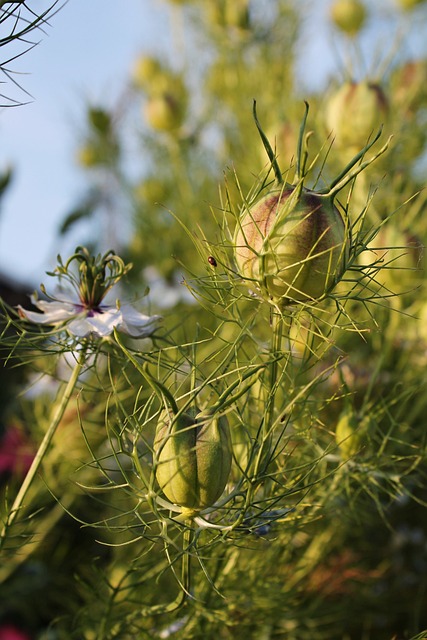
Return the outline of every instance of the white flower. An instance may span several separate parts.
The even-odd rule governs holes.
[[[109,305],[102,303],[93,308],[85,304],[68,291],[61,300],[56,298],[49,301],[39,300],[35,295],[31,296],[31,301],[42,313],[26,310],[19,306],[18,311],[20,316],[34,323],[46,325],[64,325],[70,333],[77,337],[82,338],[92,335],[103,337],[109,336],[115,328],[135,338],[143,338],[151,335],[157,327],[161,317],[157,315],[147,316],[140,313],[130,305]]]

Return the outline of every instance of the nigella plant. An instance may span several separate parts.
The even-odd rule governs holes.
[[[156,353],[139,353],[126,344],[119,332],[122,325],[114,325],[112,340],[117,358],[124,358],[126,376],[135,380],[135,400],[131,412],[113,388],[105,417],[110,449],[101,460],[94,450],[92,463],[100,470],[103,481],[88,488],[126,497],[127,510],[121,506],[103,523],[107,530],[116,534],[115,544],[134,544],[136,560],[133,567],[144,595],[139,610],[128,619],[169,613],[207,597],[207,593],[218,588],[214,579],[223,563],[232,565],[236,546],[251,546],[276,535],[286,540],[287,558],[291,560],[291,541],[299,527],[316,516],[317,488],[327,474],[322,466],[325,455],[311,434],[316,390],[338,369],[339,355],[312,369],[312,355],[319,364],[329,342],[316,314],[332,329],[347,319],[345,303],[359,296],[363,271],[356,263],[365,243],[357,232],[362,220],[351,221],[344,207],[336,201],[337,195],[388,148],[386,143],[370,160],[364,158],[380,136],[376,136],[324,190],[306,187],[309,171],[306,166],[305,130],[308,108],[300,131],[295,182],[285,182],[273,152],[254,112],[256,124],[267,151],[275,177],[273,184],[264,179],[255,196],[245,199],[233,228],[226,223],[223,243],[195,242],[210,275],[186,280],[186,285],[219,322],[212,337],[196,335],[182,345],[171,340]],[[148,545],[165,549],[163,572],[175,580],[175,593],[158,602],[150,594],[148,575],[156,574],[156,569],[146,558]],[[90,322],[86,307],[76,326]],[[87,521],[87,525],[101,527],[101,522]],[[115,592],[106,608],[111,608]]]
[[[307,187],[310,171],[307,164],[306,108],[298,143],[295,181],[285,181],[274,153],[260,125],[254,108],[255,122],[271,163],[270,170],[230,220],[231,202],[225,213],[222,242],[195,241],[209,275],[186,280],[187,286],[218,323],[210,336],[201,327],[185,342],[176,341],[172,331],[157,335],[160,316],[146,315],[120,299],[120,283],[131,267],[112,251],[94,256],[83,246],[48,274],[59,282],[56,288],[41,286],[41,294],[31,296],[35,311],[19,306],[13,321],[23,341],[72,358],[65,384],[61,386],[45,432],[19,490],[7,510],[0,542],[10,552],[9,542],[29,515],[35,481],[54,442],[60,440],[72,397],[78,395],[77,421],[83,430],[87,459],[80,453],[79,486],[98,498],[94,518],[79,516],[67,489],[58,502],[85,527],[95,527],[115,549],[134,548],[132,565],[108,580],[105,607],[96,630],[99,638],[109,638],[107,628],[113,611],[117,629],[144,628],[144,620],[199,604],[221,592],[221,571],[238,572],[238,550],[245,548],[253,565],[263,543],[266,556],[275,556],[271,540],[280,539],[283,565],[296,563],[295,580],[307,575],[311,566],[296,562],[293,551],[300,532],[317,518],[317,510],[326,505],[331,463],[343,464],[345,456],[358,460],[373,431],[360,412],[360,421],[342,419],[332,439],[324,443],[317,427],[335,397],[319,400],[318,391],[338,374],[342,356],[331,338],[333,330],[359,330],[346,306],[375,292],[376,264],[363,265],[360,256],[366,246],[363,213],[353,222],[337,195],[388,148],[386,143],[370,160],[364,158],[378,139],[377,135],[325,189]],[[160,599],[153,593],[152,582],[168,576],[167,589]],[[0,569],[0,576],[8,577],[20,562],[18,553]],[[86,406],[83,399],[93,383],[87,372],[97,381],[99,392]],[[138,607],[122,605],[123,593],[138,594]],[[89,433],[97,409],[101,415],[99,434],[94,438]],[[182,634],[191,628],[190,616],[178,621]],[[143,349],[140,339],[149,338],[150,348]],[[284,588],[291,593],[295,583],[289,580]]]

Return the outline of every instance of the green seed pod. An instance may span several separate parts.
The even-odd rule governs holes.
[[[188,414],[182,414],[176,420],[171,410],[163,410],[157,426],[154,447],[156,458],[156,479],[161,489],[168,499],[188,511],[195,513],[214,504],[223,492],[229,476],[232,458],[230,433],[227,419],[223,415],[219,418],[200,413],[194,417]]]
[[[352,146],[361,149],[386,120],[388,111],[388,104],[386,96],[379,85],[365,81],[358,83],[346,83],[337,90],[331,97],[326,107],[326,123],[327,131],[333,135],[335,145],[342,150]]]
[[[88,111],[88,121],[90,125],[93,129],[96,134],[100,136],[105,136],[109,135],[112,131],[112,119],[110,114],[105,110],[100,108],[92,107]]]
[[[349,248],[348,230],[342,216],[330,198],[325,198],[304,188],[299,195],[294,186],[280,190],[272,190],[252,207],[245,211],[237,228],[234,240],[236,262],[241,276],[248,280],[248,285],[256,288],[266,297],[276,303],[284,306],[293,302],[301,302],[319,299],[333,287],[343,274],[347,263]]]
[[[338,28],[345,33],[352,36],[357,34],[361,28],[362,28],[366,18],[366,8],[360,0],[335,0],[331,7],[331,19]]]
[[[224,12],[225,24],[228,26],[244,30],[249,28],[249,17],[248,0],[226,0]]]

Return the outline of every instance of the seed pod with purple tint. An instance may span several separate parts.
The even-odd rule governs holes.
[[[346,214],[341,212],[335,203],[335,197],[343,188],[387,149],[389,141],[370,160],[364,160],[365,154],[376,142],[381,134],[381,129],[352,159],[327,189],[316,191],[305,188],[308,134],[303,137],[308,113],[308,103],[300,131],[296,159],[296,168],[294,184],[284,182],[275,154],[258,121],[255,101],[253,107],[254,119],[276,178],[274,185],[253,204],[245,204],[236,227],[233,240],[234,256],[238,272],[249,288],[262,298],[279,307],[302,303],[310,304],[328,295],[342,277],[349,261],[351,250],[350,226]]]
[[[281,306],[296,302],[307,302],[321,298],[334,286],[344,272],[348,256],[348,229],[343,217],[332,201],[306,189],[299,190],[293,187],[280,189],[273,189],[245,212],[238,226],[234,241],[235,257],[239,272],[247,281],[248,285],[260,290],[262,294]]]

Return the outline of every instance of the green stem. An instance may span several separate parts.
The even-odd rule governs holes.
[[[12,525],[23,506],[24,501],[33,482],[37,474],[44,457],[50,445],[67,407],[77,382],[86,358],[86,350],[83,349],[79,359],[76,363],[69,380],[62,395],[59,403],[53,413],[51,421],[49,426],[23,482],[13,504],[2,530],[0,534],[0,550],[5,542],[8,530]]]
[[[143,377],[159,398],[162,403],[165,397],[168,402],[174,415],[179,415],[179,410],[174,398],[167,388],[149,373],[145,365],[141,365],[128,349],[124,345],[121,340],[118,332],[115,328],[114,335],[118,345],[137,370]]]
[[[377,153],[368,160],[360,162],[368,151],[373,146],[380,136],[382,132],[381,128],[372,141],[368,144],[358,153],[351,160],[342,171],[332,182],[328,188],[318,191],[318,195],[324,196],[331,199],[350,182],[383,154],[386,152],[390,144],[392,137],[391,135],[387,141]]]
[[[265,462],[271,449],[271,436],[275,417],[277,384],[279,368],[278,364],[280,359],[279,354],[281,353],[283,326],[283,316],[277,312],[272,313],[272,321],[271,358],[269,376],[269,393],[266,405],[263,423],[258,435],[257,440],[261,443],[257,453],[253,469],[253,478],[257,478],[259,474],[263,475]],[[248,492],[246,499],[246,505],[249,506],[254,490],[254,484]]]
[[[183,535],[183,551],[181,570],[181,576],[180,589],[176,598],[171,602],[164,604],[144,607],[140,613],[140,615],[145,616],[157,615],[172,612],[182,607],[185,603],[190,594],[191,574],[190,551],[190,547],[192,540],[193,531],[192,526],[192,519],[187,520]]]
[[[267,436],[270,433],[274,420],[275,401],[277,377],[278,375],[278,355],[281,351],[283,320],[283,318],[281,314],[274,312],[272,315],[272,331],[273,331],[271,347],[271,355],[272,359],[270,365],[270,377],[269,384],[270,392],[267,403],[266,412],[266,417],[264,425],[264,432]]]

